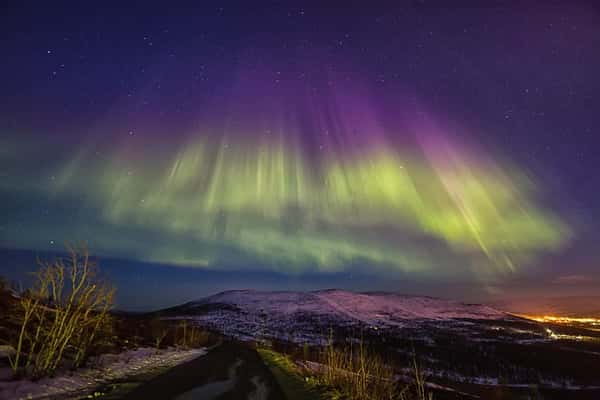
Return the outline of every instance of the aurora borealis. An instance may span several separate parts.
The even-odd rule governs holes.
[[[261,264],[280,270],[338,270],[358,259],[370,264],[379,263],[403,270],[429,271],[436,266],[432,256],[404,239],[425,234],[455,252],[488,259],[497,269],[516,268],[515,261],[531,256],[538,251],[552,250],[567,241],[568,229],[558,218],[536,204],[532,184],[514,170],[508,176],[502,167],[469,157],[465,150],[452,147],[446,139],[431,137],[422,139],[422,154],[391,144],[373,116],[363,114],[346,122],[344,104],[334,103],[329,106],[340,113],[317,112],[307,132],[299,132],[294,123],[280,125],[274,110],[265,111],[265,127],[261,130],[250,120],[240,124],[240,130],[211,132],[209,128],[199,128],[199,134],[192,133],[175,151],[136,155],[133,162],[122,145],[98,163],[85,151],[54,172],[45,189],[56,196],[83,193],[106,221],[113,226],[138,226],[166,235],[183,235],[203,250],[178,254],[169,249],[174,246],[167,240],[164,247],[145,249],[147,260],[207,266],[240,262],[219,252],[224,245],[258,258]],[[311,130],[328,132],[317,150],[304,147],[302,138],[310,137]],[[427,132],[435,127],[417,127],[416,135],[437,135]],[[320,120],[338,121],[339,125],[325,123],[319,127]]]
[[[34,10],[12,8],[3,29],[9,59],[3,76],[13,76],[2,96],[0,151],[2,212],[0,243],[1,247],[53,251],[65,240],[85,240],[101,256],[217,271],[264,271],[296,277],[306,274],[360,273],[376,277],[409,276],[416,280],[459,281],[486,287],[550,269],[554,275],[572,274],[563,266],[544,267],[549,259],[561,260],[589,233],[587,198],[578,183],[586,172],[594,175],[591,154],[576,168],[566,140],[565,132],[595,133],[599,120],[582,105],[599,58],[591,49],[600,32],[593,25],[600,17],[583,6],[539,9],[529,25],[525,24],[526,9],[507,7],[500,17],[482,9],[446,10],[419,3],[345,14],[273,3],[261,13],[240,6],[162,11],[159,5],[148,7],[140,17],[135,10],[83,9]],[[114,17],[114,29],[94,15]],[[533,50],[518,42],[518,37],[526,37]],[[551,55],[557,59],[548,66],[541,60]]]

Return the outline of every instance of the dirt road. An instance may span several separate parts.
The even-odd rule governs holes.
[[[284,400],[284,396],[275,379],[254,348],[240,344],[231,342],[225,342],[212,349],[205,355],[184,364],[177,366],[165,373],[147,382],[143,383],[125,395],[117,398],[124,400],[170,400],[231,400],[235,399],[262,400]]]

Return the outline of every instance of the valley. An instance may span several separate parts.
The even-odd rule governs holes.
[[[428,382],[437,385],[442,397],[456,398],[458,392],[482,398],[508,398],[538,392],[551,399],[574,398],[597,398],[600,394],[600,376],[596,373],[600,361],[600,333],[577,322],[529,319],[479,304],[468,304],[435,298],[378,293],[355,293],[338,290],[312,292],[285,292],[229,291],[162,311],[163,318],[187,320],[232,339],[255,343],[310,359],[317,349],[331,341],[338,343],[365,343],[393,364],[401,377],[410,373],[408,367],[415,358],[426,373]]]

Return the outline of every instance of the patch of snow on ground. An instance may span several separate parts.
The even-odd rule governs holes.
[[[268,388],[260,378],[260,377],[256,376],[251,379],[251,380],[255,387],[255,391],[254,391],[249,395],[248,400],[267,400],[269,392]]]
[[[158,368],[167,368],[185,362],[202,355],[206,354],[206,349],[174,350],[176,349],[158,350],[151,348],[141,348],[117,354],[110,354],[102,355],[98,361],[98,367],[80,369],[72,373],[64,373],[52,378],[44,378],[34,382],[29,380],[0,381],[0,400],[37,399],[52,396],[67,396],[72,393],[91,392],[97,387],[110,382],[114,380],[136,375],[140,373]]]
[[[534,387],[549,389],[561,389],[577,391],[578,390],[596,390],[600,389],[600,386],[588,385],[576,385],[568,381],[555,381],[547,379],[541,379],[540,382],[522,383],[501,383],[498,378],[494,377],[478,376],[467,376],[459,374],[455,372],[445,371],[435,371],[430,369],[426,369],[423,371],[426,378],[429,377],[443,378],[451,381],[463,383],[468,383],[485,386],[494,386],[520,388],[525,388]],[[402,368],[403,376],[412,376],[415,372],[410,368]]]

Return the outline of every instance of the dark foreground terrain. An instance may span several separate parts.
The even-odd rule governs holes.
[[[205,355],[180,365],[149,381],[141,384],[127,394],[120,394],[116,392],[105,397],[109,399],[121,399],[125,400],[150,399],[162,400],[175,399],[181,400],[192,399],[214,399],[223,400],[244,399],[267,400],[281,400],[285,398],[275,379],[255,349],[249,346],[233,342],[225,342],[214,347]]]
[[[113,315],[116,339],[100,350],[115,352],[143,346],[152,346],[152,333],[158,321],[170,328],[163,347],[180,341],[183,329],[204,332],[197,347],[209,348],[206,354],[159,374],[139,371],[139,375],[127,377],[95,389],[96,395],[108,400],[127,399],[212,399],[216,400],[239,399],[259,400],[263,399],[318,400],[318,395],[302,390],[303,375],[287,376],[264,357],[265,347],[277,354],[285,354],[296,365],[309,361],[322,364],[322,348],[332,342],[338,345],[361,342],[391,365],[401,384],[413,384],[412,361],[417,360],[435,400],[458,399],[579,399],[583,400],[600,399],[600,331],[593,326],[533,321],[479,305],[463,304],[439,299],[330,291],[309,293],[235,291],[223,293],[200,301],[149,314],[118,313]],[[0,304],[0,341],[7,342],[18,327],[8,318],[14,311],[16,298],[8,296]],[[88,398],[91,389],[74,394],[69,399]],[[63,397],[43,397],[55,400]]]
[[[302,359],[318,360],[318,350],[330,340],[340,344],[361,341],[372,350],[382,355],[395,369],[400,377],[410,378],[412,362],[416,357],[430,385],[441,385],[434,398],[439,399],[473,398],[488,399],[600,399],[600,330],[580,326],[534,321],[479,305],[465,304],[439,299],[378,294],[362,294],[338,291],[325,291],[312,293],[232,291],[166,310],[163,315],[178,318],[187,317],[196,324],[234,338],[271,344],[276,349]]]
[[[180,400],[196,399],[209,400],[225,400],[238,399],[261,400],[295,399],[317,400],[324,398],[296,387],[290,392],[289,382],[279,376],[275,377],[252,344],[231,341],[226,341],[208,350],[207,354],[174,368],[159,376],[146,381],[144,379],[127,381],[108,389],[103,398],[110,400],[131,400],[146,399],[167,400],[171,399]],[[472,382],[459,382],[447,379],[430,377],[428,380],[429,390],[436,400],[473,399],[499,400],[512,399],[533,399],[556,400],[570,399],[581,400],[600,400],[600,389],[588,389],[550,388],[533,384],[505,384],[489,385]]]

